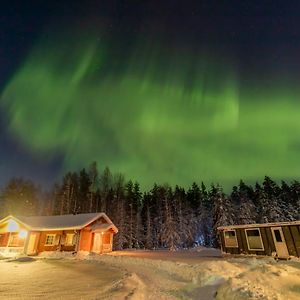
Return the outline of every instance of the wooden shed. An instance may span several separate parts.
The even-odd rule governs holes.
[[[287,259],[292,256],[296,257],[300,257],[300,221],[295,221],[291,222],[283,222],[259,224],[234,225],[218,227],[218,232],[222,250],[223,253],[234,254],[241,254],[264,255]]]
[[[85,251],[97,253],[104,253],[112,251],[113,235],[119,231],[105,213],[88,213],[86,214],[47,216],[17,217],[10,215],[0,221],[0,252],[6,254],[23,253],[29,255],[33,255],[47,251],[68,251],[72,252]]]

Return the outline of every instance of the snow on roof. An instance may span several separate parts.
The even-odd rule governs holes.
[[[257,224],[256,223],[252,224],[235,225],[221,226],[216,229],[220,230],[226,230],[242,228],[250,228],[267,227],[272,227],[294,225],[300,225],[300,220],[298,221],[280,222],[267,223]]]
[[[91,229],[92,229],[93,232],[101,232],[106,231],[110,229],[114,229],[114,225],[113,224],[105,223],[103,224],[97,224],[93,225]]]
[[[118,231],[112,222],[105,213],[87,213],[85,214],[80,214],[74,215],[72,214],[66,215],[46,216],[18,217],[9,216],[0,221],[0,223],[11,217],[24,224],[32,230],[44,231],[49,230],[60,230],[77,229],[81,229],[95,221],[101,217],[103,217],[116,233]]]

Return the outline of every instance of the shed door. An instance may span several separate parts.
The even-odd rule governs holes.
[[[271,229],[275,246],[278,258],[288,258],[289,256],[289,254],[284,236],[281,227],[272,227]]]

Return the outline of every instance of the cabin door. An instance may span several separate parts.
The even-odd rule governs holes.
[[[289,256],[289,254],[284,236],[281,227],[271,227],[271,229],[275,246],[278,258],[288,258]]]
[[[37,234],[35,233],[31,233],[29,237],[29,239],[27,249],[27,255],[34,255],[36,253],[35,249],[35,245]]]
[[[101,251],[101,244],[102,242],[101,235],[100,233],[96,233],[94,234],[93,247],[93,252],[98,253],[102,252]]]

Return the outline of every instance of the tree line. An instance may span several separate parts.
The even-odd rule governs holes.
[[[128,180],[120,173],[112,174],[108,167],[99,173],[96,163],[92,163],[87,169],[83,169],[78,172],[69,172],[64,175],[60,183],[56,183],[49,192],[43,192],[32,181],[21,178],[12,178],[0,192],[0,217],[8,214],[21,215],[53,215],[104,212],[109,216],[118,228],[119,232],[114,239],[115,249],[153,249],[166,248],[172,250],[200,245],[218,247],[217,227],[226,225],[291,221],[300,219],[300,184],[297,180],[289,184],[283,181],[279,185],[269,177],[265,177],[262,183],[257,183],[253,186],[245,184],[241,179],[238,185],[233,187],[230,193],[225,194],[222,187],[216,183],[206,188],[203,182],[201,184],[193,183],[189,188],[185,189],[179,186],[160,185],[156,184],[148,191],[142,193],[139,183]]]

